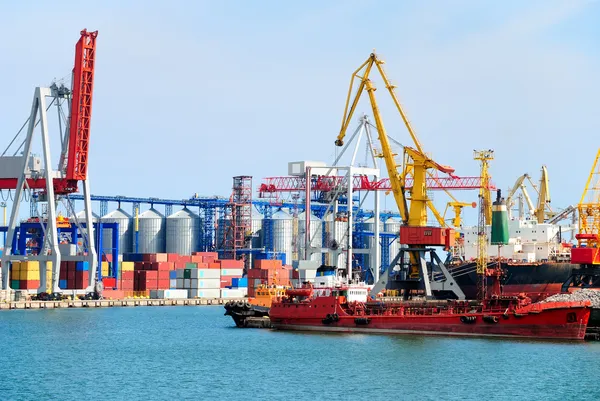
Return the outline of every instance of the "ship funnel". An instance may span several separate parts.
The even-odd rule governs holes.
[[[496,201],[492,205],[491,239],[490,244],[495,245],[505,245],[509,243],[508,216],[506,202],[501,196],[501,190],[498,188]]]

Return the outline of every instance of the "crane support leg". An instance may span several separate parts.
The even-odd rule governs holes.
[[[89,269],[90,269],[88,285],[85,292],[95,292],[95,281],[97,278],[97,271],[98,265],[97,252],[95,248],[95,243],[94,228],[92,214],[92,209],[90,188],[89,179],[83,180],[84,205],[86,229],[85,236],[87,236],[87,241],[83,241],[87,244]],[[113,263],[113,267],[117,266],[118,260]],[[117,272],[115,270],[115,277],[119,277]]]

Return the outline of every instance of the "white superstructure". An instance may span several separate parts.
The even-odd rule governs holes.
[[[488,245],[488,256],[493,257],[499,256],[503,258],[521,262],[541,262],[550,260],[561,261],[570,261],[570,248],[563,245],[565,236],[577,229],[576,225],[541,224],[534,220],[529,219],[523,220],[509,220],[509,244],[499,247],[495,245]],[[464,240],[464,257],[466,261],[475,260],[477,256],[477,242],[478,238],[477,227],[465,227],[460,230]],[[487,236],[491,239],[491,227],[487,226]]]

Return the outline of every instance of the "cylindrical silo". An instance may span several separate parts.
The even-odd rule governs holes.
[[[278,252],[285,253],[286,259],[286,263],[291,265],[293,249],[293,219],[291,215],[281,210],[276,212],[272,216],[273,244],[273,251]]]
[[[164,253],[166,250],[166,220],[164,216],[153,208],[138,215],[138,253]],[[134,229],[133,238],[133,249],[135,249],[135,231]]]
[[[367,270],[372,267],[374,268],[379,267],[380,261],[374,263],[371,259],[371,254],[363,254],[363,270]],[[374,233],[375,229],[375,220],[372,216],[371,218],[367,219],[361,223],[363,231]],[[375,236],[364,236],[363,239],[364,245],[364,249],[372,250],[376,245]],[[380,233],[384,233],[384,224],[380,220],[379,225]]]
[[[182,255],[189,255],[199,248],[199,236],[201,232],[201,220],[199,216],[188,209],[186,208],[174,213],[166,218],[166,253],[176,253]]]
[[[392,217],[385,221],[384,229],[387,234],[393,234],[397,237],[395,239],[389,238],[385,238],[384,241],[391,242],[389,249],[389,258],[386,262],[384,259],[383,263],[387,266],[397,255],[400,249],[400,243],[399,234],[401,222],[398,218]]]
[[[263,220],[264,216],[257,210],[253,206],[252,211],[252,220],[251,224],[252,236],[251,247],[255,249],[262,247],[262,238]]]
[[[328,213],[323,220],[323,245],[331,249],[336,247],[338,251],[347,248],[348,239],[347,230],[348,223],[339,218],[334,218],[332,213]],[[347,252],[343,252],[338,255],[337,261],[335,260],[329,255],[325,255],[325,264],[342,268],[346,268]],[[334,226],[335,228],[335,237],[334,234]]]
[[[71,224],[78,224],[80,225],[79,229],[81,235],[85,233],[87,229],[81,225],[85,223],[85,210],[81,210],[83,211],[78,212],[73,216],[69,217],[69,220]],[[92,223],[97,223],[99,220],[99,216],[93,212],[92,213]]]
[[[310,216],[309,224],[310,246],[320,248],[322,245],[323,234],[322,236],[322,220],[318,217],[312,214]],[[298,251],[299,259],[303,260],[305,256],[305,250],[306,216],[305,212],[298,214]],[[309,259],[315,261],[321,261],[322,257],[321,253],[313,253]]]
[[[118,242],[119,254],[128,253],[132,252],[132,220],[130,215],[122,209],[117,209],[100,218],[101,223],[119,223],[118,234]],[[103,229],[103,244],[102,248],[105,253],[111,253],[112,247],[112,229]]]

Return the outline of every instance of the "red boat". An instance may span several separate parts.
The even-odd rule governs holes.
[[[342,285],[338,286],[306,289],[303,293],[297,290],[290,291],[283,297],[273,301],[269,314],[273,328],[284,330],[290,330],[435,335],[475,336],[576,340],[583,340],[591,310],[589,301],[575,302],[532,303],[528,297],[500,296],[492,297],[483,302],[447,300],[443,301],[394,301],[368,300],[368,287],[357,285]]]

